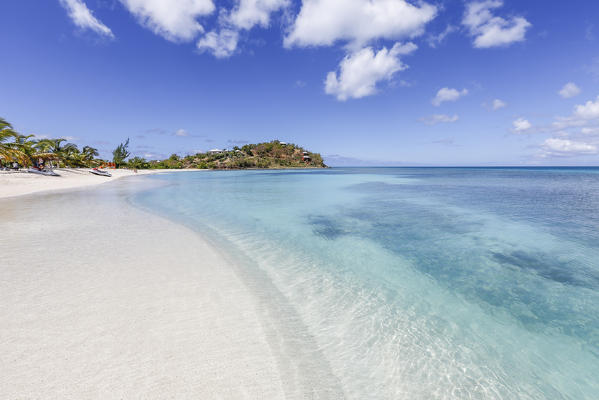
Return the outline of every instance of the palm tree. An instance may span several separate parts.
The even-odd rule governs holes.
[[[58,160],[60,165],[77,167],[92,166],[99,162],[94,158],[100,155],[98,150],[90,146],[84,146],[80,152],[76,144],[70,143],[63,143],[67,140],[63,138],[57,139],[47,139],[33,140],[34,135],[22,135],[15,131],[10,123],[0,117],[0,162],[16,162],[24,166],[29,166],[36,163],[39,160],[45,161]]]
[[[14,140],[15,134],[12,128],[12,125],[4,119],[0,117],[0,159],[5,160],[3,161],[11,162],[13,158],[12,150],[9,144],[9,141]]]
[[[31,157],[35,152],[35,147],[36,141],[31,139],[35,137],[33,134],[29,135],[16,134],[15,139],[14,146],[24,153]]]
[[[56,153],[60,153],[62,150],[61,143],[66,141],[66,139],[62,138],[58,138],[60,139],[50,139],[50,140],[52,143],[52,152]]]
[[[51,139],[39,139],[35,145],[36,150],[41,153],[54,153],[53,148],[54,150],[54,141]]]
[[[38,151],[34,154],[34,158],[37,157],[48,160],[51,159],[58,160],[61,166],[81,166],[82,162],[77,145],[70,143],[63,145],[61,144],[67,140],[63,138],[58,139],[41,139],[34,144],[34,148]]]
[[[76,145],[71,143],[67,143],[60,149],[59,156],[66,166],[79,167],[83,166],[83,162],[79,150]]]
[[[22,139],[20,135],[14,130],[11,124],[4,119],[0,117],[0,159],[6,162],[16,162],[23,165],[30,165],[30,160],[28,155],[24,152],[20,143]]]
[[[33,156],[34,160],[38,160],[40,159],[45,162],[59,160],[59,156],[52,151],[54,144],[53,139],[41,139],[37,141],[33,146],[36,151]]]
[[[63,138],[57,139],[45,139],[38,142],[39,149],[48,152],[54,153],[63,166],[81,166],[82,162],[79,156],[79,151],[76,145],[72,143],[67,143],[64,145],[61,144],[67,140]]]
[[[81,152],[82,157],[86,164],[86,166],[91,167],[94,163],[94,158],[99,156],[99,153],[97,149],[90,146],[84,146]]]

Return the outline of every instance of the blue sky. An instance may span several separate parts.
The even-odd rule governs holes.
[[[129,136],[134,154],[154,158],[275,139],[297,143],[324,155],[329,164],[432,165],[599,165],[599,1],[487,0],[483,1],[325,0],[7,0],[0,3],[0,14],[4,16],[0,47],[2,51],[0,113],[21,132],[53,137],[66,137],[78,144],[92,144],[107,157],[115,145]]]

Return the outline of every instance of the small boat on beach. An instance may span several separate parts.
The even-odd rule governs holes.
[[[26,171],[29,173],[31,173],[38,174],[48,176],[61,176],[55,172],[51,169],[46,169],[30,168]]]
[[[113,176],[108,172],[103,170],[101,170],[97,168],[93,168],[93,169],[89,171],[90,173],[101,176],[109,177]]]

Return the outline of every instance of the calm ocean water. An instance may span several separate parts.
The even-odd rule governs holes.
[[[244,274],[275,289],[278,297],[261,294],[268,301],[284,303],[304,328],[288,327],[287,333],[308,336],[347,398],[414,399],[599,399],[599,168],[340,168],[331,170],[206,172],[167,175],[150,178],[168,181],[168,185],[136,195],[134,202],[189,225],[212,238],[244,268]]]

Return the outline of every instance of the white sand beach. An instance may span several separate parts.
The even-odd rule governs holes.
[[[89,168],[58,168],[54,170],[61,176],[46,176],[29,173],[25,171],[12,172],[0,171],[0,198],[13,197],[28,194],[53,190],[73,189],[73,188],[93,186],[112,181],[125,177],[132,176],[170,172],[184,172],[193,170],[139,170],[135,172],[129,169],[111,169],[106,171],[111,173],[112,177],[107,177],[91,174]]]
[[[132,207],[124,199],[131,189],[129,178],[98,188],[0,199],[1,262],[0,273],[0,399],[245,399],[275,399],[287,397],[253,296],[224,258],[195,232]],[[25,176],[1,178],[2,196],[59,188],[50,177]],[[95,184],[103,178],[85,174],[72,178],[64,172],[60,188]],[[114,174],[114,179],[127,174]]]

